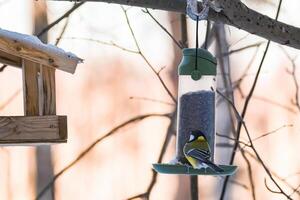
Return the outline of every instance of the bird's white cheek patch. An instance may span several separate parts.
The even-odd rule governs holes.
[[[190,141],[194,140],[194,136],[192,135],[190,135],[189,141]]]

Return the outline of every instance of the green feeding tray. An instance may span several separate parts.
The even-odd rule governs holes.
[[[220,173],[216,172],[209,168],[205,169],[196,169],[188,166],[175,164],[163,164],[159,163],[157,164],[153,164],[153,167],[156,172],[166,174],[174,174],[193,175],[204,175],[223,176],[229,176],[234,174],[237,170],[237,166],[229,165],[217,165],[225,171]]]

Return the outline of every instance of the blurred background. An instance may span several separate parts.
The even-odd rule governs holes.
[[[68,116],[68,143],[41,147],[4,146],[0,148],[0,199],[15,200],[34,199],[53,177],[74,160],[88,147],[115,127],[136,116],[156,113],[173,115],[176,105],[159,80],[158,75],[174,97],[177,93],[177,67],[181,59],[181,50],[143,8],[123,7],[113,4],[88,2],[82,5],[68,17],[53,27],[42,40],[72,52],[84,59],[84,63],[79,65],[74,75],[56,71],[57,105],[57,114]],[[174,121],[171,117],[153,116],[127,124],[99,142],[77,162],[57,178],[54,185],[39,199],[96,199],[115,200],[126,199],[146,192],[153,179],[152,164],[158,161],[167,133],[171,131],[163,152],[162,162],[168,162],[175,157],[175,148]],[[252,138],[262,137],[254,141],[254,145],[261,158],[283,190],[294,199],[300,199],[298,188],[300,180],[299,136],[299,119],[298,88],[299,66],[298,50],[272,43],[271,44],[245,117],[245,120]],[[210,33],[211,41],[209,50],[219,58],[218,87],[222,93],[233,93],[238,112],[242,110],[267,44],[266,40],[233,27],[213,24],[214,30]],[[0,24],[3,29],[29,34],[36,34],[71,8],[75,3],[66,2],[21,0],[1,0],[0,5]],[[270,192],[265,185],[271,190],[278,191],[250,147],[245,147],[243,153],[238,149],[234,163],[239,166],[238,172],[229,179],[225,199],[286,199],[283,195]],[[23,115],[22,78],[21,69],[6,67],[0,71],[0,116]],[[234,141],[223,136],[232,137],[232,127],[238,125],[227,101],[218,96],[217,101],[217,132],[222,135],[216,137],[216,163],[228,164]],[[195,47],[195,22],[179,14],[155,10],[148,10],[151,14],[181,45],[185,44],[189,47]],[[159,174],[154,180],[149,199],[179,200],[190,199],[190,178],[186,176],[164,175]],[[211,200],[219,198],[224,178],[199,176],[199,199]],[[296,0],[283,1],[279,21],[300,27],[298,12],[300,2]],[[279,1],[266,0],[244,0],[249,7],[274,18]],[[204,41],[207,22],[200,22],[199,32],[200,42]],[[248,138],[242,129],[240,141],[248,143]],[[252,188],[249,176],[249,165],[252,171]],[[154,73],[151,67],[158,73]]]

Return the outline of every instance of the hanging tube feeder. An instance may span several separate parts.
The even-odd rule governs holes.
[[[216,58],[211,55],[211,53],[203,49],[193,49],[189,48],[183,50],[183,58],[178,68],[179,79],[178,92],[177,132],[176,147],[176,159],[169,164],[153,164],[153,168],[159,173],[172,174],[201,175],[208,175],[223,176],[232,175],[236,172],[237,168],[236,166],[226,165],[216,165],[223,170],[218,172],[209,167],[205,168],[195,168],[188,164],[184,151],[184,145],[188,142],[192,132],[201,132],[208,144],[208,148],[210,157],[208,158],[210,162],[214,162],[215,148],[215,97],[216,67],[217,63]]]

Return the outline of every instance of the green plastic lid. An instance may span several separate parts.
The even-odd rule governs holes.
[[[216,74],[216,69],[217,61],[215,57],[208,51],[204,49],[200,49],[200,47],[197,51],[197,67],[195,66],[196,56],[196,49],[194,48],[185,48],[187,49],[183,49],[183,58],[179,66],[179,75],[191,75],[192,79],[197,80],[198,80],[204,75],[210,75],[215,76]]]

